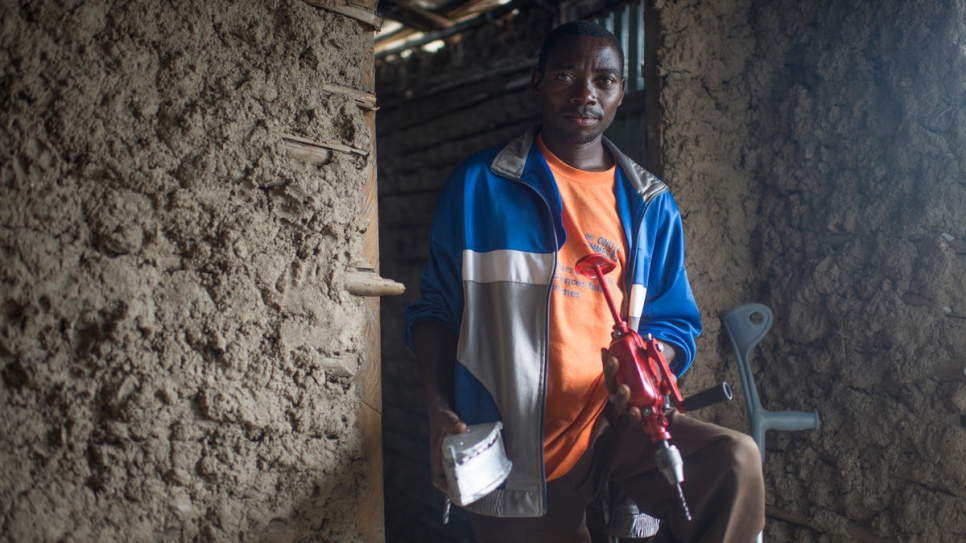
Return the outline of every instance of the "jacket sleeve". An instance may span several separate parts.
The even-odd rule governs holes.
[[[407,307],[404,314],[403,336],[406,344],[413,350],[412,338],[414,325],[421,320],[435,321],[458,334],[463,312],[462,269],[463,238],[462,207],[463,180],[465,176],[465,168],[459,166],[451,175],[441,191],[436,204],[430,236],[427,261],[421,276],[419,298]]]
[[[646,299],[638,331],[643,335],[650,333],[658,339],[676,346],[677,355],[671,364],[671,370],[677,376],[682,375],[693,363],[695,356],[695,339],[702,331],[700,315],[689,283],[685,266],[684,237],[680,213],[670,193],[666,192],[654,198],[648,207],[644,222],[646,243],[639,249],[645,251],[644,260],[648,275]]]

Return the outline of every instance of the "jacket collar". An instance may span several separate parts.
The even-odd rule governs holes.
[[[516,180],[522,180],[527,161],[533,146],[539,127],[533,127],[524,134],[507,144],[496,156],[491,163],[491,168],[493,172],[505,177]],[[655,176],[643,168],[622,152],[608,139],[604,137],[603,142],[605,147],[615,158],[619,167],[632,185],[645,202],[649,202],[656,195],[667,190],[666,185]]]

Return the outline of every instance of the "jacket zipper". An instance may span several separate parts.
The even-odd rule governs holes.
[[[554,246],[553,264],[548,276],[548,290],[545,307],[545,330],[544,351],[542,357],[542,362],[540,382],[541,400],[542,400],[540,426],[541,437],[538,441],[542,487],[541,498],[541,509],[545,513],[547,509],[547,485],[545,468],[543,432],[545,427],[545,423],[547,396],[547,379],[549,368],[549,336],[550,304],[553,286],[553,281],[558,263],[556,230],[553,210],[544,196],[534,187],[521,179],[514,180],[527,187],[536,194],[543,203],[548,213]]]

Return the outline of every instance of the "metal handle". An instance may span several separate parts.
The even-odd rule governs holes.
[[[688,412],[702,409],[721,402],[730,401],[733,397],[733,392],[727,382],[722,382],[717,385],[688,397],[682,402],[681,407],[683,412]]]

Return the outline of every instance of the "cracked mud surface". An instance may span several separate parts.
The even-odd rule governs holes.
[[[722,378],[739,383],[732,355],[717,314],[752,300],[771,306],[776,323],[750,359],[767,409],[818,410],[822,421],[819,432],[769,432],[765,472],[772,515],[765,532],[765,541],[956,542],[966,540],[966,377],[966,162],[966,91],[961,74],[966,65],[966,9],[943,3],[766,2],[744,1],[726,7],[697,2],[661,2],[665,36],[661,64],[664,76],[666,178],[681,205],[688,234],[690,273],[707,328],[698,352],[728,360],[726,368],[699,366],[685,386],[696,391]],[[748,428],[740,388],[736,385],[736,403],[716,411],[714,417],[731,427]]]
[[[6,2],[0,10],[0,91],[4,126],[0,136],[0,371],[0,541],[235,541],[356,540],[358,499],[365,484],[360,434],[355,425],[361,395],[354,374],[359,368],[364,306],[341,288],[342,272],[353,262],[366,221],[360,200],[367,169],[364,157],[335,152],[319,165],[286,158],[280,140],[284,133],[368,150],[371,140],[360,110],[350,98],[319,91],[324,82],[362,89],[362,58],[366,35],[358,25],[300,2],[104,2]]]

